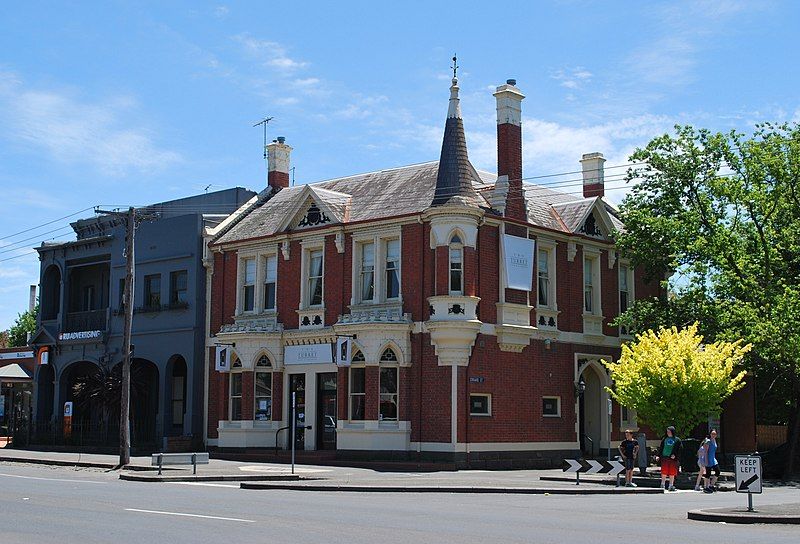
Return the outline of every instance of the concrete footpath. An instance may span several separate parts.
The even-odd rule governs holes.
[[[240,482],[243,489],[315,491],[368,492],[470,493],[555,494],[648,494],[663,493],[663,489],[614,487],[610,482],[587,481],[575,486],[574,481],[545,481],[545,477],[561,474],[561,470],[523,470],[497,471],[475,470],[425,472],[403,471],[383,471],[379,469],[335,466],[296,465],[293,475],[289,464],[246,462],[211,459],[208,465],[198,465],[197,474],[193,476],[191,467],[164,467],[162,475],[157,475],[156,468],[151,466],[151,457],[131,457],[131,462],[120,471],[120,478],[127,481],[148,482]],[[0,453],[0,462],[32,463],[65,466],[91,467],[108,470],[117,469],[118,457],[111,455],[2,449]]]

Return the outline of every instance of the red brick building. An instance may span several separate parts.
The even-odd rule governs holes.
[[[289,147],[281,137],[269,145],[269,187],[209,234],[207,265],[210,277],[207,441],[211,448],[262,448],[275,446],[277,431],[291,422],[291,393],[296,393],[298,423],[313,427],[299,432],[298,448],[337,450],[340,457],[434,458],[479,463],[488,459],[514,459],[517,465],[545,465],[581,450],[598,454],[627,427],[636,427],[635,415],[614,404],[609,418],[608,376],[598,360],[617,357],[624,332],[608,324],[632,299],[655,295],[659,286],[648,283],[616,252],[609,233],[622,227],[614,208],[603,200],[603,155],[596,153],[582,155],[583,191],[582,197],[523,182],[522,171],[521,93],[512,79],[497,89],[498,174],[476,170],[468,160],[456,78],[453,82],[440,160],[289,188]],[[337,337],[354,336],[352,365],[338,367],[330,356]],[[227,347],[229,370],[215,370],[216,346]],[[287,433],[282,432],[276,445],[287,446]]]

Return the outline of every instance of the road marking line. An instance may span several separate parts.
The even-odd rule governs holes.
[[[124,510],[134,512],[167,515],[208,519],[213,519],[226,521],[230,521],[251,523],[255,523],[255,520],[251,520],[235,518],[223,517],[188,513],[172,512],[127,508]]]
[[[15,475],[10,474],[0,473],[0,476],[7,477],[27,479],[37,480],[66,482],[77,483],[105,484],[109,483],[102,481],[82,480],[68,479],[55,478],[35,477],[31,476]]]

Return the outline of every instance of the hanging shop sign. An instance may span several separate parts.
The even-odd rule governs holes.
[[[533,273],[533,261],[534,257],[535,241],[529,239],[505,234],[503,238],[504,260],[505,266],[507,288],[531,291]]]
[[[338,337],[336,347],[336,365],[346,367],[351,365],[352,355],[352,338],[348,337]]]
[[[290,346],[285,346],[284,361],[286,365],[313,364],[330,364],[334,362],[332,350],[332,344],[324,343],[326,344],[317,344]]]
[[[215,368],[217,371],[224,372],[230,370],[229,362],[228,357],[228,348],[225,346],[216,346],[216,353]]]

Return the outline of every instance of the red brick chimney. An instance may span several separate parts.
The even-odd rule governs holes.
[[[583,154],[581,159],[583,183],[583,192],[584,198],[593,198],[599,196],[604,196],[604,166],[605,159],[600,152]]]
[[[495,93],[497,108],[498,176],[508,176],[508,194],[506,200],[505,217],[527,221],[526,207],[522,185],[522,144],[521,121],[521,102],[525,97],[516,86],[516,80],[510,78],[505,85],[498,86]]]
[[[285,144],[285,137],[280,136],[275,140],[266,146],[268,162],[268,185],[277,191],[281,189],[289,186],[289,182],[290,154],[292,149],[289,145]]]

